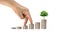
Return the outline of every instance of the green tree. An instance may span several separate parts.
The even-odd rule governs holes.
[[[43,19],[45,19],[45,17],[49,15],[48,14],[46,11],[42,11],[40,14],[41,17],[42,15]]]

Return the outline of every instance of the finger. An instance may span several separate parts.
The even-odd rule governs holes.
[[[29,20],[31,24],[33,24],[32,21],[31,15],[30,15],[29,11],[25,11],[26,15],[26,16]]]
[[[25,19],[24,26],[26,26],[28,19],[26,16]]]
[[[31,16],[27,16],[31,24],[33,24],[32,21],[32,20]]]

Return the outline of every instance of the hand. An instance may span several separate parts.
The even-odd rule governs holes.
[[[32,20],[29,10],[25,8],[23,12],[23,14],[25,17],[24,27],[25,26],[26,26],[28,20],[29,20],[31,25],[32,23],[33,25]]]
[[[26,26],[28,19],[32,25],[33,24],[32,21],[32,20],[29,10],[25,7],[22,6],[13,0],[1,0],[0,3],[1,4],[6,5],[12,8],[17,15],[22,19],[26,18],[25,19],[24,26]]]
[[[22,7],[16,8],[16,14],[18,14],[20,18],[23,19],[25,18],[24,26],[26,26],[28,20],[30,21],[30,24],[34,24],[32,23],[32,19],[29,10],[27,8],[22,6]],[[22,12],[20,12],[21,10]],[[19,9],[19,8],[21,8]],[[20,9],[22,9],[20,10]]]

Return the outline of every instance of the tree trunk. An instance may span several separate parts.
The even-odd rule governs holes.
[[[45,19],[45,16],[43,16],[43,19]]]

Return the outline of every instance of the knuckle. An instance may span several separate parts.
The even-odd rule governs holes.
[[[23,10],[28,11],[30,10],[26,8]]]

